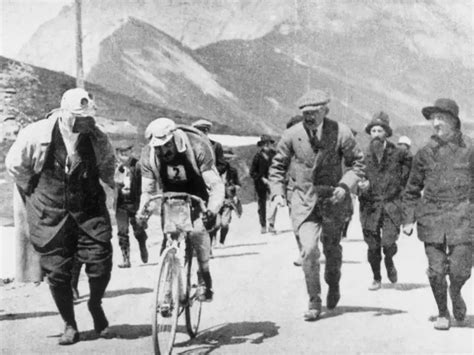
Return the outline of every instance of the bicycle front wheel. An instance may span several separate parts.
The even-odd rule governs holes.
[[[185,308],[186,328],[188,333],[191,338],[194,338],[197,334],[199,327],[201,315],[202,303],[198,299],[201,281],[198,275],[198,261],[195,253],[191,248],[187,250],[186,265],[186,300],[187,302]]]
[[[158,278],[154,294],[154,306],[152,312],[152,338],[155,354],[162,355],[167,355],[171,354],[173,348],[177,325],[180,305],[179,300],[179,262],[176,256],[176,249],[171,248],[164,251],[161,258],[158,270]]]

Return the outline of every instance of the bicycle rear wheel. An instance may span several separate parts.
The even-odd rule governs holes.
[[[152,312],[152,338],[155,354],[164,355],[170,355],[173,348],[176,331],[180,305],[179,300],[179,262],[176,257],[176,249],[172,248],[164,251],[162,255],[158,270],[158,278],[154,294],[154,306]]]
[[[201,280],[199,280],[198,273],[199,267],[197,258],[195,253],[191,248],[187,250],[186,265],[186,305],[185,309],[186,327],[188,333],[191,338],[194,338],[197,334],[199,327],[201,315],[202,303],[198,299]]]

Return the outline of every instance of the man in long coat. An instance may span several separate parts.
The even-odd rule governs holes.
[[[397,282],[398,277],[393,258],[397,251],[397,241],[402,221],[401,194],[406,184],[411,167],[412,158],[408,152],[399,148],[387,139],[393,134],[389,122],[389,116],[383,112],[377,112],[366,127],[366,133],[371,136],[371,142],[365,154],[366,176],[368,184],[367,189],[360,189],[359,197],[360,207],[360,218],[363,231],[364,239],[368,246],[367,257],[373,273],[373,281],[368,290],[377,290],[381,288],[381,270],[382,250],[385,257],[384,262],[386,267],[388,279],[393,283]]]
[[[321,237],[324,253],[326,257],[325,280],[329,286],[327,298],[327,309],[335,308],[340,298],[339,284],[342,259],[341,234],[345,219],[344,211],[350,202],[350,190],[354,188],[363,174],[363,155],[357,144],[349,127],[327,118],[329,97],[324,91],[312,90],[305,94],[297,103],[304,117],[303,122],[298,123],[285,131],[277,147],[277,151],[270,168],[269,178],[272,200],[283,203],[286,188],[285,179],[291,162],[295,180],[291,203],[291,217],[294,230],[299,234],[301,245],[302,267],[305,277],[309,301],[308,311],[304,313],[304,319],[308,321],[317,320],[321,312],[321,289],[319,271],[320,265],[319,261],[320,253],[318,244]],[[347,168],[343,175],[342,167],[343,160]]]
[[[101,305],[102,298],[110,278],[112,266],[111,225],[105,202],[105,194],[99,179],[113,188],[115,159],[112,147],[107,137],[95,124],[94,119],[95,107],[91,95],[82,89],[70,89],[63,94],[60,108],[50,113],[47,118],[31,124],[21,131],[17,139],[9,151],[5,161],[8,172],[12,175],[25,204],[30,239],[35,249],[40,255],[40,264],[48,280],[51,292],[59,312],[65,323],[65,330],[59,341],[59,345],[70,345],[80,340],[75,318],[71,282],[71,271],[74,257],[86,265],[86,272],[89,278],[90,294],[88,304],[94,323],[94,328],[98,334],[104,336],[108,335],[108,322]]]
[[[461,294],[461,288],[471,275],[472,259],[472,234],[474,223],[474,151],[473,140],[461,133],[461,124],[458,105],[452,99],[438,99],[433,106],[423,108],[422,113],[431,123],[435,132],[428,143],[418,151],[414,158],[412,169],[403,197],[404,206],[407,211],[404,228],[405,234],[410,234],[416,220],[418,237],[424,244],[428,262],[428,277],[437,306],[439,314],[434,327],[439,330],[448,330],[450,326],[450,316],[447,303],[448,284],[445,276],[449,276],[449,289],[454,317],[458,322],[464,321],[466,314],[466,305]]]

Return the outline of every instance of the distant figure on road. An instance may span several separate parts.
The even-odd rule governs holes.
[[[359,186],[360,218],[365,242],[368,246],[367,258],[373,272],[373,281],[368,290],[374,291],[381,288],[381,270],[382,250],[385,257],[384,261],[388,278],[392,283],[396,283],[398,279],[397,270],[394,263],[393,258],[397,252],[397,241],[402,223],[403,213],[401,206],[401,194],[407,182],[412,162],[412,157],[408,152],[399,148],[387,138],[393,136],[389,121],[389,116],[383,112],[377,112],[365,129],[366,133],[370,135],[371,141],[365,154],[366,180],[360,181]]]
[[[177,126],[170,118],[159,118],[149,123],[145,134],[149,143],[143,150],[140,162],[142,173],[142,193],[137,218],[141,221],[145,221],[149,217],[148,204],[151,198],[155,193],[168,192],[181,192],[195,195],[206,201],[208,211],[202,211],[193,203],[191,214],[193,222],[193,229],[190,240],[198,258],[200,279],[204,281],[204,289],[198,299],[205,302],[211,302],[214,294],[209,264],[211,247],[209,235],[207,231],[215,227],[217,215],[223,203],[225,191],[223,182],[216,169],[212,147],[207,138],[200,131],[188,126]]]
[[[226,169],[226,161],[224,157],[223,147],[220,143],[209,138],[213,148],[215,156],[215,164],[218,171],[221,176]],[[204,133],[207,137],[210,132],[212,126],[212,122],[202,119],[200,119],[192,124],[192,126]]]
[[[141,186],[141,169],[139,161],[132,155],[132,151],[133,145],[127,144],[123,144],[116,147],[116,153],[118,160],[115,172],[116,195],[115,208],[119,242],[123,258],[123,263],[118,265],[121,268],[128,268],[131,266],[130,257],[129,225],[132,226],[134,235],[138,242],[140,251],[140,256],[143,263],[148,263],[148,252],[146,244],[147,236],[146,232],[137,222],[135,216],[140,204]]]
[[[115,159],[113,149],[106,135],[96,126],[94,121],[95,107],[91,95],[83,89],[77,88],[66,91],[62,97],[60,108],[52,111],[46,119],[35,122],[23,129],[7,155],[6,166],[18,187],[26,204],[28,225],[31,241],[40,256],[40,263],[50,286],[51,293],[61,316],[65,323],[65,330],[59,340],[59,345],[70,345],[80,340],[75,318],[71,282],[71,270],[74,257],[86,265],[86,272],[89,278],[90,295],[88,306],[93,319],[95,331],[101,336],[109,336],[108,322],[101,305],[103,296],[110,279],[112,265],[111,224],[106,205],[106,196],[99,180],[113,188]]]
[[[433,126],[434,134],[426,145],[418,151],[414,158],[412,169],[403,197],[404,207],[408,211],[403,229],[406,234],[411,234],[414,222],[417,222],[418,237],[424,244],[428,262],[428,277],[439,312],[434,328],[440,330],[448,330],[450,326],[450,316],[447,303],[447,274],[450,280],[449,291],[452,303],[454,318],[459,322],[463,322],[466,315],[466,305],[461,294],[461,288],[471,275],[472,259],[472,239],[474,228],[474,148],[472,139],[462,133],[458,106],[454,100],[442,98],[435,101],[434,105],[422,108],[422,114]]]
[[[257,143],[259,150],[253,158],[249,172],[251,177],[254,181],[255,190],[257,195],[258,212],[261,229],[261,234],[264,234],[268,232],[272,233],[276,232],[274,227],[276,214],[275,216],[276,208],[268,218],[268,231],[267,228],[267,201],[270,193],[268,177],[269,170],[274,153],[272,147],[275,142],[269,135],[262,135]]]
[[[356,142],[350,129],[345,125],[332,120],[327,117],[330,99],[327,93],[319,90],[311,90],[298,100],[298,106],[304,116],[303,121],[286,130],[277,146],[277,151],[270,168],[269,177],[272,199],[283,201],[286,190],[286,175],[291,163],[295,179],[291,205],[291,216],[294,230],[299,234],[302,249],[301,253],[303,260],[302,267],[304,271],[309,299],[308,309],[304,314],[304,319],[308,321],[318,320],[321,312],[320,258],[319,239],[321,238],[324,253],[326,257],[325,279],[329,287],[327,298],[327,308],[330,310],[335,308],[340,298],[339,281],[341,276],[342,252],[340,241],[346,215],[347,206],[350,205],[350,190],[354,188],[363,174],[363,155]],[[347,168],[343,175],[342,166],[343,159]]]

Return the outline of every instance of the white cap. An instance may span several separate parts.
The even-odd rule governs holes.
[[[167,143],[173,136],[173,132],[176,128],[176,124],[172,120],[168,118],[162,117],[163,118],[158,118],[151,122],[148,126],[145,131],[145,136],[149,141],[149,145],[153,147],[161,146]]]
[[[66,91],[63,95],[61,101],[60,108],[68,111],[75,115],[80,116],[94,116],[96,112],[96,108],[92,96],[88,92],[81,88],[75,88]]]
[[[410,147],[411,145],[411,140],[406,136],[401,136],[398,141],[398,144],[405,144]]]

